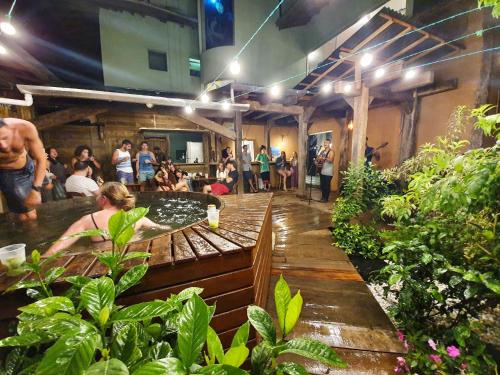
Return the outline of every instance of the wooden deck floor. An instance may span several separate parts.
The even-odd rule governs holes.
[[[303,313],[293,335],[314,338],[329,344],[340,354],[349,365],[348,369],[332,369],[309,362],[305,363],[310,374],[393,374],[397,356],[401,355],[403,349],[397,339],[394,328],[385,314],[346,255],[339,249],[331,245],[332,240],[328,228],[331,224],[329,205],[313,202],[310,206],[289,194],[276,194],[273,199],[273,230],[276,235],[276,241],[273,257],[272,276],[267,307],[271,313],[275,313],[273,298],[274,284],[282,272],[293,291],[300,289],[304,300]]]

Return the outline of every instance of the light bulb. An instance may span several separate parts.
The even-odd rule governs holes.
[[[368,67],[373,61],[373,55],[369,53],[366,53],[361,57],[360,62],[361,66],[364,67]]]
[[[194,109],[189,105],[188,105],[184,107],[185,113],[189,115],[193,113],[194,111]]]
[[[405,76],[405,79],[409,80],[415,78],[417,74],[417,71],[415,69],[411,69],[406,72],[404,78]]]
[[[6,48],[2,45],[0,45],[0,55],[6,55],[8,52]]]
[[[344,93],[348,93],[352,91],[352,84],[346,84],[343,89]]]
[[[203,103],[208,103],[210,100],[210,98],[208,94],[204,93],[200,96],[202,97],[200,98]]]
[[[277,85],[272,85],[269,91],[270,96],[274,98],[276,98],[280,96],[281,94],[281,88]]]
[[[370,20],[369,16],[367,15],[363,16],[358,22],[360,25],[364,25],[368,23]]]
[[[0,29],[2,33],[12,36],[12,35],[16,34],[16,30],[12,24],[8,21],[4,21],[0,23]]]
[[[348,129],[351,130],[353,130],[353,123],[351,120],[348,125]]]
[[[385,74],[385,69],[383,68],[378,68],[375,72],[375,78],[379,79],[380,78],[384,76]]]
[[[233,60],[230,64],[229,69],[232,75],[237,75],[240,73],[241,69],[241,67],[238,61],[237,60]]]
[[[228,111],[229,110],[231,106],[229,101],[226,100],[221,103],[222,108],[224,111]]]
[[[147,102],[146,107],[150,109],[153,108],[154,105],[152,103],[148,103]]]
[[[332,90],[332,86],[331,82],[329,82],[324,84],[323,84],[321,88],[322,93],[327,94],[331,92]]]
[[[314,60],[317,56],[317,52],[315,51],[310,52],[307,56],[307,59],[310,61]]]

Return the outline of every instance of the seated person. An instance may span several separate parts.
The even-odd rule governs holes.
[[[226,178],[227,174],[227,172],[224,163],[220,162],[217,167],[216,177],[218,181],[222,181]]]
[[[135,197],[129,193],[127,189],[123,184],[116,182],[107,182],[98,190],[96,200],[100,210],[91,214],[84,216],[69,227],[57,242],[52,245],[44,255],[49,256],[69,247],[77,241],[79,237],[70,237],[82,231],[97,229],[106,229],[111,216],[121,209],[127,211],[135,207]],[[136,230],[143,228],[154,228],[169,229],[169,227],[159,225],[146,218],[142,218],[135,225]],[[102,236],[100,237],[91,237],[92,242],[103,242],[109,240]]]
[[[234,186],[238,180],[238,173],[236,167],[236,161],[229,161],[226,166],[228,173],[227,177],[221,182],[218,182],[211,185],[206,185],[203,189],[203,193],[217,195],[221,195],[228,194],[232,191]]]
[[[283,186],[283,190],[287,192],[287,178],[291,176],[292,172],[291,171],[287,169],[288,165],[285,151],[281,151],[280,155],[276,160],[276,166],[278,173],[283,179],[284,181]]]
[[[96,182],[92,179],[88,177],[92,172],[91,168],[88,164],[84,162],[79,161],[74,164],[74,173],[69,177],[67,179],[65,184],[66,192],[71,193],[76,193],[83,194],[86,196],[92,196],[97,194],[99,187]]]
[[[175,173],[176,182],[173,189],[175,191],[187,192],[191,190],[188,182],[186,178],[187,174],[187,172],[179,170],[176,170]]]
[[[171,167],[166,164],[166,162],[162,162],[159,171],[155,175],[155,181],[158,187],[156,191],[173,191],[174,186],[177,182],[175,175],[171,170]]]

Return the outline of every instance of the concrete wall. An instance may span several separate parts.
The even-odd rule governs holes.
[[[242,72],[238,78],[240,82],[266,86],[283,79],[295,76],[282,84],[288,87],[292,87],[304,77],[306,72],[306,57],[309,52],[316,49],[342,31],[353,24],[363,15],[386,2],[382,0],[338,0],[322,8],[320,13],[314,16],[308,25],[279,30],[275,23],[278,17],[278,11],[265,25],[240,58]],[[235,24],[235,46],[228,46],[215,48],[202,52],[202,81],[207,83],[214,79],[231,60],[270,13],[277,3],[273,0],[234,0]],[[230,76],[226,73],[223,77]]]
[[[143,16],[126,12],[101,9],[99,13],[103,72],[105,86],[162,91],[185,94],[194,94],[199,92],[200,86],[200,79],[189,75],[189,58],[199,58],[198,29],[185,26],[172,22],[162,22],[155,18]],[[149,69],[148,54],[148,49],[167,53],[168,72]],[[185,14],[189,14],[196,5],[196,0],[183,0],[177,2],[184,5],[180,8]]]

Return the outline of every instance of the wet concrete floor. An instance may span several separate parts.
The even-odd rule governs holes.
[[[291,336],[315,338],[330,345],[350,366],[346,369],[331,368],[309,361],[298,361],[305,365],[310,374],[393,374],[396,360],[404,351],[396,336],[394,327],[365,284],[362,278],[342,250],[332,246],[332,238],[328,228],[331,224],[331,203],[325,203],[301,201],[292,193],[277,193],[273,199],[273,230],[276,235],[276,240],[273,256],[272,276],[267,309],[275,315],[273,296],[275,283],[282,273],[292,289],[292,294],[300,288],[304,303],[301,318]]]

